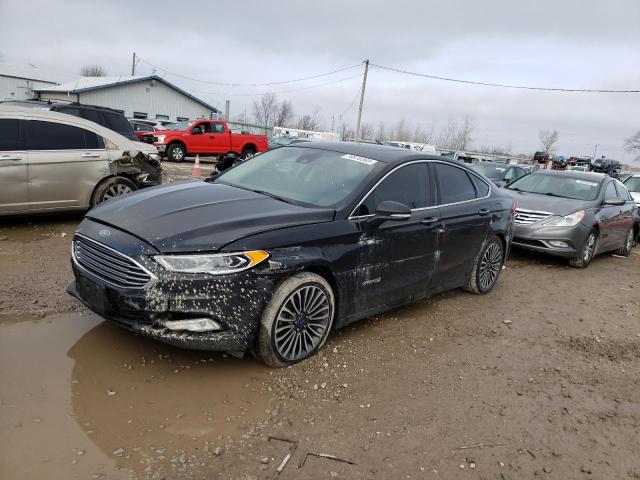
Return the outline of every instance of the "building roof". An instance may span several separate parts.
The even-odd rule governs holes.
[[[20,64],[0,63],[0,76],[10,77],[57,84],[69,78],[69,76],[65,76],[61,74],[47,70],[32,64]]]
[[[116,76],[94,77],[82,77],[76,80],[49,87],[33,89],[38,92],[53,93],[71,93],[75,94],[85,92],[145,81],[154,80],[164,84],[170,88],[175,90],[210,110],[213,112],[219,112],[216,108],[208,104],[202,100],[190,94],[164,79],[156,75],[138,75],[134,76]]]

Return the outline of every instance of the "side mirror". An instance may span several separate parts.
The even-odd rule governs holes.
[[[608,198],[604,200],[603,204],[606,205],[617,206],[621,206],[625,204],[627,202],[623,199],[613,198]]]
[[[411,209],[407,206],[399,202],[387,200],[380,203],[378,205],[374,216],[369,218],[367,222],[371,227],[376,227],[387,221],[405,221],[410,219],[411,215]]]
[[[202,134],[203,132],[201,128],[199,127],[194,127],[191,133],[195,135]]]

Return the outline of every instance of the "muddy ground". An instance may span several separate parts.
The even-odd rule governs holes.
[[[130,334],[90,313],[63,291],[72,279],[69,260],[71,238],[79,215],[0,222],[0,479],[60,478],[71,479],[271,479],[291,445],[268,437],[275,436],[298,442],[296,450],[278,478],[344,478],[515,479],[538,477],[552,479],[640,479],[640,248],[627,259],[602,254],[585,270],[571,269],[558,259],[515,251],[495,290],[487,296],[474,296],[458,290],[355,324],[333,334],[319,356],[291,368],[271,371],[251,358],[239,360],[225,355],[183,351]],[[298,468],[306,452],[326,453],[351,461],[354,465],[311,456]],[[189,163],[172,169],[188,177]]]

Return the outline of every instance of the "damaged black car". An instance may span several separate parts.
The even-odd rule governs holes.
[[[477,294],[488,293],[495,286],[511,244],[515,206],[513,200],[461,162],[382,146],[325,142],[311,142],[274,149],[207,180],[179,182],[140,191],[106,203],[90,211],[78,228],[73,242],[72,261],[75,278],[68,291],[100,315],[132,331],[182,348],[224,351],[240,355],[250,350],[268,366],[287,366],[309,357],[320,349],[332,329],[458,286]]]

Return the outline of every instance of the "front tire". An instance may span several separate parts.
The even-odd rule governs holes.
[[[186,151],[184,147],[179,144],[175,143],[168,146],[167,152],[167,159],[179,163],[183,162],[186,156]]]
[[[569,265],[576,268],[586,268],[594,257],[597,247],[598,237],[596,232],[593,229],[589,234],[578,256],[573,258],[569,259]]]
[[[325,279],[315,273],[303,272],[286,279],[279,286],[263,311],[260,327],[257,349],[257,355],[263,363],[271,367],[285,367],[299,362],[315,354],[322,346],[326,340],[332,327],[335,309],[335,300],[333,290]]]
[[[485,294],[491,291],[496,284],[504,262],[504,249],[501,241],[496,235],[490,235],[487,239],[480,251],[476,257],[473,269],[469,277],[467,284],[464,288],[468,292],[476,294]]]
[[[104,181],[96,187],[91,199],[91,208],[95,207],[96,205],[131,192],[138,190],[138,188],[136,184],[130,180],[124,177],[111,177]]]

